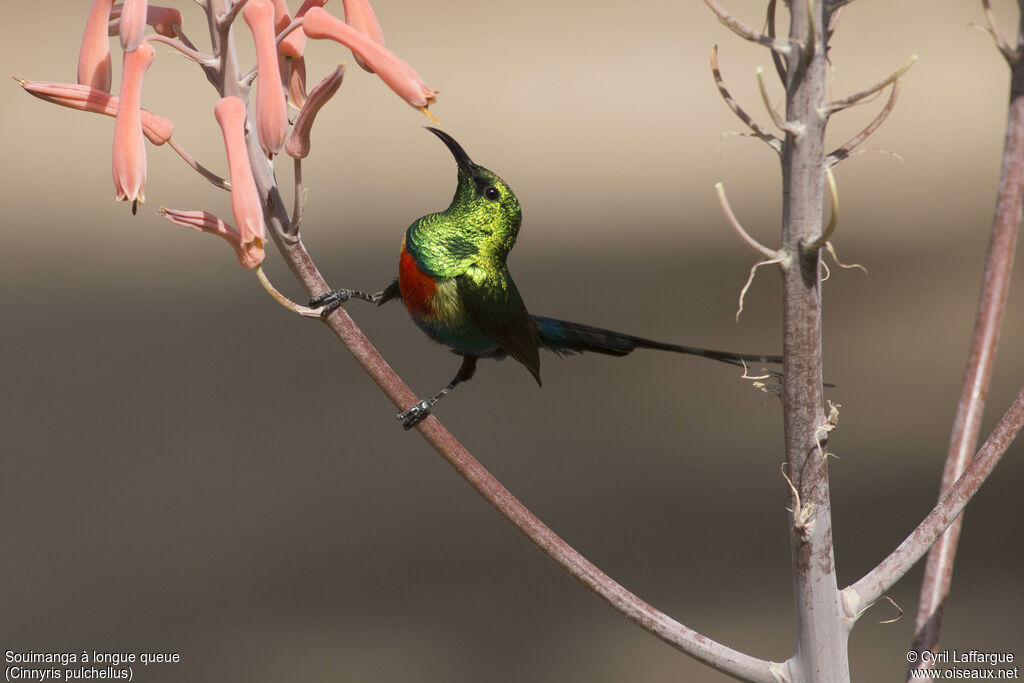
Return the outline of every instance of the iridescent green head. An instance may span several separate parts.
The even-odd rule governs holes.
[[[458,142],[439,129],[428,127],[430,131],[442,140],[454,156],[458,167],[458,186],[451,204],[445,214],[454,220],[456,228],[464,237],[474,242],[479,252],[504,259],[514,245],[522,220],[519,202],[510,187],[497,175],[472,161]]]

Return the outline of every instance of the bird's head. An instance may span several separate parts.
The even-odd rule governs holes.
[[[446,133],[436,128],[428,127],[430,131],[443,141],[455,158],[458,168],[458,187],[447,213],[455,220],[459,230],[471,233],[463,236],[472,238],[481,247],[494,254],[504,257],[513,246],[521,224],[521,210],[518,200],[510,187],[499,177],[489,170],[473,162],[459,143]]]

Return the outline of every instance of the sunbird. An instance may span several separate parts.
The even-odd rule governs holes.
[[[529,314],[506,263],[522,223],[520,203],[508,184],[494,173],[472,161],[459,143],[442,130],[426,127],[445,144],[457,162],[457,189],[448,209],[419,218],[406,230],[399,257],[398,277],[384,290],[373,294],[349,289],[335,289],[311,300],[310,307],[322,307],[322,318],[352,297],[380,305],[399,298],[418,327],[430,337],[463,357],[457,375],[436,395],[423,399],[396,416],[407,431],[427,417],[436,403],[459,384],[473,378],[479,358],[502,359],[509,356],[524,365],[541,386],[539,348],[545,348],[562,357],[585,351],[623,357],[640,347],[705,357],[743,367],[745,363],[782,363],[782,356],[745,354],[665,343],[573,322]]]

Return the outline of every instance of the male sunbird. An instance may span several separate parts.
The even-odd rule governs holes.
[[[742,367],[744,361],[758,363],[782,363],[781,356],[743,354],[664,343],[582,324],[529,314],[505,263],[521,226],[521,208],[510,186],[491,171],[473,162],[458,142],[441,130],[428,127],[448,148],[457,162],[457,189],[448,209],[418,218],[407,230],[400,251],[398,277],[384,290],[375,294],[345,289],[333,290],[310,301],[310,307],[323,306],[323,318],[351,297],[380,305],[399,297],[415,323],[431,338],[462,356],[462,364],[452,381],[435,395],[422,400],[396,416],[407,431],[427,417],[435,403],[474,374],[478,358],[512,358],[523,364],[541,385],[539,348],[545,348],[560,356],[588,351],[623,357],[639,347],[701,356]]]

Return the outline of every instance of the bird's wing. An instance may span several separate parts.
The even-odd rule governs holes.
[[[469,319],[496,341],[501,350],[525,366],[540,385],[540,362],[537,335],[537,324],[528,313],[511,277],[495,278],[482,273],[475,267],[471,267],[465,274],[457,278],[458,292]]]

